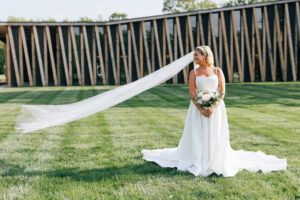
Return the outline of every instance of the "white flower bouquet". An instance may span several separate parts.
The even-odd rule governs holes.
[[[222,98],[223,93],[219,94],[217,91],[211,90],[200,90],[197,94],[196,98],[195,99],[198,104],[205,109],[209,109],[219,98]]]

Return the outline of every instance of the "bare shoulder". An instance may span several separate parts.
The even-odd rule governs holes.
[[[195,76],[195,70],[191,70],[190,73],[190,77],[193,76]]]
[[[214,67],[218,69],[217,70],[218,75],[223,75],[224,76],[223,70],[219,67]]]

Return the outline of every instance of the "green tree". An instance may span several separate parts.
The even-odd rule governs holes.
[[[163,8],[162,11],[165,12],[173,13],[185,11],[197,10],[211,8],[216,8],[217,6],[217,4],[212,0],[164,0],[163,4]]]
[[[127,14],[123,13],[120,13],[116,12],[112,14],[111,14],[109,18],[109,21],[119,20],[126,19],[127,18]]]
[[[91,22],[94,20],[92,19],[91,19],[86,16],[84,17],[80,17],[80,21],[83,22]]]
[[[275,1],[273,0],[231,0],[227,2],[222,5],[222,7],[228,7],[241,5],[250,4],[257,3],[266,2]]]
[[[23,17],[19,17],[9,16],[7,20],[9,22],[25,22],[30,21],[28,20]]]
[[[46,22],[56,22],[56,19],[52,17],[47,18],[49,19],[44,19],[41,21]]]

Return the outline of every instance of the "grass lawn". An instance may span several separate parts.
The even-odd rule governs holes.
[[[230,131],[230,139],[232,148],[256,151],[260,150],[268,154],[275,155],[280,158],[287,158],[288,170],[268,173],[241,171],[234,177],[226,178],[222,176],[196,177],[190,173],[177,171],[176,168],[162,168],[154,163],[143,160],[141,150],[171,147],[177,146],[181,137],[189,103],[188,85],[160,85],[111,108],[85,118],[63,125],[25,134],[15,134],[14,129],[15,120],[19,113],[21,104],[62,104],[75,102],[99,94],[116,86],[109,86],[10,88],[0,88],[0,199],[114,199],[300,199],[300,82],[267,83],[242,83],[226,84],[226,92],[225,101]]]

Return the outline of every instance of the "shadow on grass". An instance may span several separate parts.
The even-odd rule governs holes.
[[[280,104],[286,106],[300,106],[300,103],[293,101],[300,99],[300,86],[298,82],[285,83],[284,84],[272,83],[254,83],[228,84],[226,87],[225,103],[227,107],[241,107],[253,105]],[[188,85],[184,84],[170,85],[163,85],[157,86],[146,91],[121,103],[113,106],[119,108],[150,107],[167,108],[173,108],[174,106],[178,109],[187,109],[190,102],[188,89]],[[49,100],[50,99],[42,97],[46,95],[49,97],[54,96],[58,93],[63,91],[63,98],[53,104],[67,104],[77,102],[93,96],[93,92],[98,91],[95,93],[100,94],[107,91],[106,89],[85,89],[80,92],[82,96],[74,98],[74,94],[78,92],[78,90],[67,90],[69,91],[63,89],[59,90],[35,91],[3,92],[1,93],[0,104],[5,104],[5,102],[21,104],[48,104]],[[25,97],[23,95],[27,93],[30,94]]]
[[[153,162],[146,162],[142,164],[131,165],[127,165],[120,167],[107,167],[95,169],[81,170],[74,168],[66,168],[54,170],[44,171],[25,171],[25,167],[20,166],[6,163],[2,160],[0,160],[0,165],[2,169],[9,169],[5,172],[0,175],[3,177],[25,176],[29,177],[38,176],[45,176],[51,178],[71,178],[72,180],[79,181],[93,182],[107,180],[113,180],[121,176],[130,176],[130,179],[136,175],[148,176],[149,175],[157,175],[163,177],[175,177],[182,176],[194,178],[196,177],[192,174],[188,172],[177,171],[177,168],[162,168],[157,164]],[[215,180],[211,180],[209,179],[218,178],[224,178],[223,176],[219,176],[214,173],[207,177],[205,177],[209,183]]]

